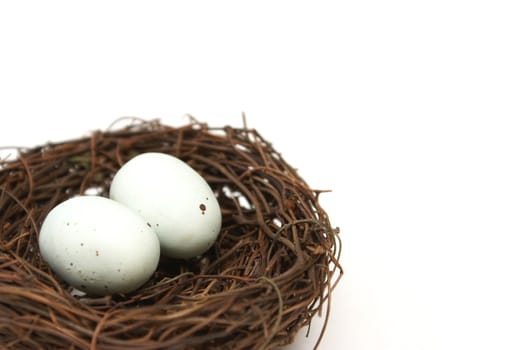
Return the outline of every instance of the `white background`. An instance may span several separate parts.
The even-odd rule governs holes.
[[[523,12],[518,1],[282,1],[88,1],[0,2],[0,145],[33,145],[85,135],[91,130],[104,128],[121,115],[160,119],[174,125],[183,124],[185,112],[213,125],[241,125],[241,111],[246,112],[249,125],[260,130],[313,187],[334,190],[321,199],[334,225],[342,227],[344,278],[334,294],[332,316],[320,350],[517,349],[523,348],[522,218],[523,200]],[[319,323],[308,340],[300,336],[292,349],[313,349]]]

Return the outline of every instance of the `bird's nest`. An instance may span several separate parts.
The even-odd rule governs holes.
[[[310,325],[312,317],[323,310],[328,314],[332,290],[341,275],[339,230],[332,227],[327,214],[317,202],[320,191],[312,189],[267,141],[254,129],[226,127],[215,128],[194,121],[183,127],[171,127],[154,120],[127,123],[123,128],[95,132],[89,137],[27,149],[19,149],[16,159],[0,161],[0,346],[11,349],[272,349],[292,342],[299,328]],[[113,176],[123,163],[137,154],[151,151],[168,153],[185,161],[206,179],[214,191],[221,207],[223,219],[221,232],[214,246],[201,257],[188,260],[162,260],[153,277],[139,289],[129,294],[93,298],[77,293],[53,273],[42,259],[37,244],[40,227],[47,213],[60,202],[79,194],[94,194],[106,196]]]

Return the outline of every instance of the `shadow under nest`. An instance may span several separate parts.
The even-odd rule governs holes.
[[[157,121],[141,122],[115,130],[97,131],[90,137],[21,150],[15,160],[0,161],[0,345],[12,349],[271,349],[291,343],[299,329],[310,324],[311,318],[327,306],[327,320],[331,293],[342,273],[339,263],[340,243],[337,228],[331,227],[328,216],[317,202],[320,191],[313,190],[254,129],[225,127],[215,129],[197,121],[178,128],[166,126]],[[47,213],[60,202],[79,194],[107,195],[113,175],[130,158],[142,152],[161,152],[173,155],[185,161],[206,179],[214,191],[222,210],[223,224],[218,240],[203,256],[188,260],[162,259],[156,272],[146,284],[133,293],[93,298],[76,294],[50,270],[38,252],[38,232]]]

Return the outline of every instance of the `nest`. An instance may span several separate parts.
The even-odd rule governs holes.
[[[328,216],[318,203],[319,191],[313,190],[255,129],[224,127],[215,129],[194,121],[185,126],[173,128],[154,121],[127,124],[121,128],[95,132],[89,137],[27,149],[20,149],[15,160],[0,161],[0,346],[13,349],[271,349],[291,343],[300,328],[309,326],[314,315],[326,309],[322,335],[328,318],[331,292],[340,277],[338,229],[331,226]],[[137,291],[127,294],[93,298],[77,293],[54,274],[40,256],[37,241],[40,227],[48,212],[59,203],[77,194],[94,194],[107,196],[112,177],[122,164],[137,154],[150,151],[169,153],[185,161],[206,179],[214,191],[221,207],[223,219],[222,230],[215,245],[201,257],[188,260],[162,259],[153,277]]]

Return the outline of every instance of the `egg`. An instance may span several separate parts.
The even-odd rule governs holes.
[[[140,215],[118,202],[98,196],[78,196],[67,200],[52,209],[46,217],[42,225],[39,236],[39,247],[41,255],[55,273],[72,286],[88,294],[97,295],[106,295],[116,293],[128,293],[140,287],[152,276],[158,266],[160,255],[160,247],[158,237],[154,231]]]
[[[118,170],[112,181],[110,189],[110,198],[115,200],[134,210],[145,218],[151,225],[159,237],[162,254],[168,257],[177,258],[189,258],[201,255],[210,248],[217,238],[220,231],[222,218],[219,205],[213,191],[206,181],[196,171],[183,161],[171,155],[160,153],[151,152],[141,154],[131,159]]]

